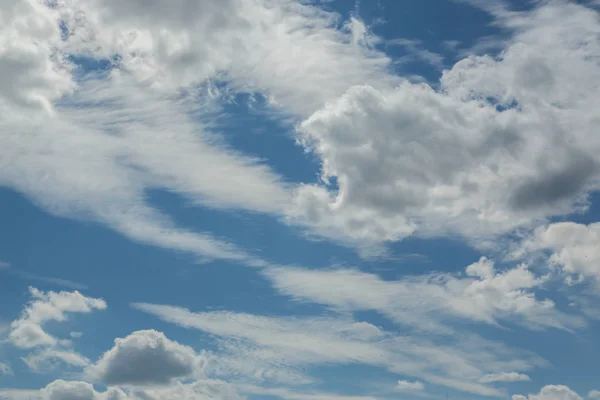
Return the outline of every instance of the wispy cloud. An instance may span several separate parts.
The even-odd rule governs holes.
[[[450,346],[442,338],[428,337],[406,337],[387,332],[365,322],[357,322],[339,317],[317,318],[269,317],[227,312],[197,313],[178,307],[138,303],[132,306],[136,308],[183,327],[201,330],[218,338],[224,356],[239,358],[249,365],[267,363],[273,368],[284,366],[295,368],[303,366],[357,364],[371,365],[385,368],[391,372],[421,379],[428,382],[482,395],[500,395],[498,389],[476,382],[480,377],[493,372],[489,369],[528,370],[545,363],[539,357],[470,335],[454,337]]]
[[[10,263],[0,261],[0,271],[6,273],[19,277],[26,280],[30,280],[42,282],[57,286],[60,286],[72,289],[81,290],[87,289],[87,286],[83,284],[65,279],[41,276],[34,274],[18,269],[14,268]]]
[[[405,327],[439,333],[452,333],[452,320],[465,319],[495,325],[503,321],[512,324],[516,323],[531,329],[557,328],[571,331],[586,326],[584,317],[559,311],[550,299],[540,300],[536,299],[536,292],[544,283],[544,277],[538,277],[524,265],[503,271],[497,271],[492,261],[484,258],[466,268],[466,276],[461,277],[448,274],[430,274],[408,277],[395,281],[385,281],[376,275],[353,269],[312,270],[294,267],[275,267],[264,269],[264,274],[279,292],[297,299],[326,305],[338,310],[356,311],[361,310],[373,310],[379,312]]]
[[[486,375],[480,379],[480,382],[486,383],[497,382],[513,382],[530,381],[529,376],[525,374],[514,372],[503,372],[499,373],[490,374]]]

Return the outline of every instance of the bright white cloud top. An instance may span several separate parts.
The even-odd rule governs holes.
[[[300,0],[0,0],[0,222],[0,260],[0,399],[85,400],[231,400],[275,398],[295,400],[375,400],[452,397],[527,400],[573,400],[598,398],[600,293],[600,3],[593,1],[440,0],[433,3],[421,0],[367,2]]]

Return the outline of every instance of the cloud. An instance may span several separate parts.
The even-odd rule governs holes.
[[[284,388],[268,388],[251,385],[239,385],[239,390],[244,393],[263,396],[272,396],[283,399],[290,400],[377,400],[377,397],[367,396],[357,396],[345,395],[330,393],[308,392],[300,392]]]
[[[39,390],[21,389],[17,389],[5,388],[0,390],[0,398],[4,400],[29,400],[36,399],[34,400],[40,399],[40,394]]]
[[[547,385],[541,389],[540,394],[529,394],[528,396],[518,395],[513,395],[512,398],[514,400],[582,400],[582,398],[568,387],[563,385]]]
[[[72,381],[56,380],[51,383],[41,390],[41,400],[130,400],[130,397],[125,394],[122,390],[114,388],[110,388],[105,392],[102,393],[96,392],[92,384],[80,381]]]
[[[11,367],[8,363],[4,362],[0,362],[0,374],[5,375],[13,375],[13,372]]]
[[[597,41],[586,39],[599,34],[600,26],[596,11],[577,4],[558,1],[542,4],[530,11],[497,14],[498,23],[513,32],[511,40],[496,58],[488,55],[467,57],[442,74],[439,91],[428,84],[403,83],[393,88],[376,88],[370,85],[355,85],[298,125],[299,140],[321,160],[323,181],[331,184],[309,184],[299,187],[288,215],[290,221],[304,225],[317,234],[355,245],[399,240],[414,233],[424,236],[458,234],[472,239],[474,243],[524,227],[530,227],[551,216],[565,214],[584,208],[587,191],[593,189],[599,172],[597,150],[600,145],[594,134],[599,128],[599,113],[590,106],[600,95],[599,87],[587,83],[600,80],[597,60],[600,49]]]
[[[125,390],[115,387],[110,387],[103,392],[97,391],[91,383],[83,381],[67,381],[59,379],[52,382],[40,390],[0,389],[0,398],[12,400],[30,399],[49,400],[212,400],[241,400],[245,397],[238,394],[234,387],[222,381],[214,380],[200,380],[187,383],[176,382],[167,387],[130,390]]]
[[[480,379],[480,382],[484,383],[499,382],[513,382],[530,381],[529,376],[525,374],[514,372],[504,372],[500,373],[487,374]]]
[[[397,382],[397,386],[398,390],[405,391],[420,391],[424,390],[424,385],[422,382],[418,381],[406,381],[400,380]]]
[[[375,310],[390,318],[402,326],[438,333],[450,333],[449,323],[454,319],[466,319],[495,325],[502,321],[512,324],[516,323],[532,329],[554,328],[571,330],[583,327],[586,323],[582,317],[567,314],[557,310],[552,299],[537,299],[536,289],[540,289],[545,279],[536,276],[524,265],[501,271],[497,271],[492,260],[484,258],[466,268],[467,277],[448,274],[428,274],[420,276],[405,277],[395,281],[385,281],[376,275],[362,272],[354,269],[313,270],[294,267],[276,267],[264,269],[264,274],[279,292],[297,299],[319,303],[344,311]]]
[[[591,399],[600,399],[600,391],[594,390],[593,390],[588,393],[588,398]]]
[[[152,330],[136,331],[125,338],[115,339],[115,346],[104,354],[98,362],[86,370],[86,375],[109,385],[166,385],[170,383],[176,378],[182,378],[191,375],[200,365],[201,361],[191,348],[170,340],[162,333]]]
[[[34,280],[43,282],[72,289],[82,290],[87,288],[87,286],[79,283],[64,279],[51,277],[41,276],[24,271],[12,268],[12,265],[8,263],[0,261],[0,270],[27,280]]]
[[[199,380],[189,383],[185,383],[177,382],[168,387],[139,390],[134,390],[132,396],[137,400],[206,400],[210,399],[223,400],[241,400],[245,398],[238,393],[235,386],[219,380]]]
[[[138,2],[64,0],[50,5],[28,1],[2,14],[5,21],[0,32],[0,43],[6,42],[1,59],[3,94],[0,110],[11,117],[1,120],[3,157],[0,161],[0,185],[17,190],[51,213],[101,222],[131,239],[150,245],[191,253],[199,257],[261,263],[238,247],[209,233],[183,229],[145,200],[147,189],[159,189],[177,193],[193,203],[224,210],[239,209],[281,215],[290,198],[289,185],[263,161],[233,150],[206,126],[209,122],[206,114],[215,114],[214,101],[221,95],[213,82],[224,82],[232,92],[260,92],[273,105],[293,114],[309,115],[328,99],[341,95],[349,85],[365,82],[381,83],[396,79],[385,74],[390,59],[369,47],[368,32],[357,18],[340,28],[340,16],[310,4],[287,0],[280,2],[180,0],[167,7]],[[106,62],[107,70],[90,72],[90,64]]]
[[[481,395],[498,395],[500,391],[476,381],[483,375],[499,370],[529,370],[545,363],[542,359],[526,351],[513,349],[501,344],[485,340],[475,335],[463,334],[454,336],[450,343],[443,337],[416,335],[400,336],[383,330],[365,322],[357,322],[340,317],[307,317],[303,318],[283,317],[269,317],[238,313],[221,312],[196,313],[178,307],[138,303],[134,307],[166,321],[188,328],[199,329],[217,338],[221,351],[217,360],[234,358],[249,366],[266,364],[275,370],[281,367],[293,369],[319,365],[365,364],[384,368],[391,372],[421,379],[431,383]]]
[[[43,370],[52,369],[54,368],[57,361],[71,366],[82,367],[89,365],[90,361],[85,357],[71,350],[51,349],[44,349],[34,353],[32,353],[22,358],[23,361],[31,370],[39,372]]]
[[[20,318],[12,322],[10,326],[9,340],[17,347],[26,349],[41,346],[54,346],[60,343],[60,341],[46,332],[42,327],[46,322],[53,321],[61,322],[66,321],[68,313],[89,313],[94,310],[102,310],[106,308],[106,304],[104,300],[97,298],[86,297],[77,291],[71,292],[62,291],[60,292],[43,292],[30,286],[29,291],[33,299],[26,307]]]
[[[356,16],[344,23],[339,15],[309,3],[287,0],[279,2],[180,0],[168,7],[133,2],[64,0],[51,7],[28,1],[4,13],[0,41],[4,41],[2,62],[4,90],[0,106],[7,118],[1,121],[3,154],[0,185],[19,191],[53,214],[95,220],[136,241],[205,257],[262,265],[266,263],[211,233],[184,229],[146,201],[145,191],[158,188],[179,194],[192,203],[223,210],[241,209],[271,214],[315,233],[363,248],[413,235],[457,233],[479,241],[580,208],[599,171],[595,136],[589,133],[597,128],[597,111],[589,106],[598,96],[598,88],[587,83],[598,81],[597,44],[583,39],[600,32],[596,12],[582,5],[553,2],[526,12],[510,13],[487,7],[500,24],[514,33],[499,57],[469,56],[443,73],[439,91],[426,84],[411,84],[390,73],[390,58],[373,47],[379,40]],[[282,114],[303,120],[298,126],[298,141],[321,158],[323,179],[336,184],[290,184],[263,161],[230,149],[210,128],[207,117],[222,94],[219,84],[232,93],[259,93]],[[90,61],[107,62],[107,71],[89,71]],[[416,47],[416,42],[398,39],[397,44]],[[550,151],[555,155],[550,161],[544,155]]]
[[[568,276],[568,282],[576,282],[589,279],[600,289],[600,251],[597,245],[600,235],[600,223],[594,223],[587,225],[570,222],[561,222],[538,228],[530,238],[526,238],[515,254],[522,256],[535,251],[550,252],[549,263],[561,270]]]
[[[407,54],[394,60],[394,64],[399,64],[416,61],[424,62],[432,65],[440,70],[442,70],[444,66],[444,56],[423,48],[423,41],[417,40],[401,39],[393,39],[385,41],[386,46],[400,46],[406,49]]]

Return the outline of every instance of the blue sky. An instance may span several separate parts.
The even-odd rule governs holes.
[[[317,1],[279,0],[182,0],[157,2],[102,0],[0,0],[0,400],[216,400],[251,399],[320,400],[462,399],[563,400],[600,399],[600,156],[600,18],[598,1],[437,0]]]

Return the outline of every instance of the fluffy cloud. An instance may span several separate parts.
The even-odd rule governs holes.
[[[586,324],[583,318],[566,314],[558,310],[550,299],[537,300],[536,291],[545,281],[536,276],[524,264],[504,271],[496,271],[493,261],[483,258],[466,268],[466,278],[448,274],[435,274],[407,277],[397,281],[384,281],[376,275],[362,272],[353,269],[315,270],[287,267],[269,268],[263,272],[281,293],[300,299],[327,305],[342,310],[376,310],[405,326],[437,332],[449,332],[447,324],[451,318],[462,318],[496,325],[500,320],[523,325],[532,329],[551,327],[570,330],[582,327]]]
[[[125,338],[115,339],[115,346],[104,354],[96,364],[88,368],[86,372],[88,376],[110,385],[165,385],[171,383],[176,378],[181,378],[191,375],[200,365],[201,361],[193,349],[170,340],[162,333],[152,330],[136,331]]]
[[[397,388],[402,391],[420,391],[424,390],[424,385],[422,382],[418,381],[405,381],[401,380],[397,382]]]
[[[600,391],[594,390],[593,390],[588,393],[588,398],[591,399],[600,399]]]
[[[470,56],[443,73],[439,91],[426,84],[403,83],[394,88],[382,89],[366,85],[352,86],[338,99],[329,103],[300,124],[297,130],[301,141],[322,160],[322,176],[325,183],[333,179],[333,185],[306,185],[299,188],[289,214],[290,220],[310,227],[320,234],[357,243],[391,241],[416,233],[423,235],[457,233],[479,240],[583,207],[586,191],[594,187],[600,143],[595,133],[600,129],[598,111],[591,106],[600,98],[600,86],[588,83],[600,81],[598,62],[600,47],[594,38],[600,31],[600,25],[596,11],[577,4],[558,1],[543,4],[533,10],[497,16],[497,23],[514,32],[514,37],[498,56]]]
[[[518,395],[513,395],[512,398],[514,400],[582,400],[582,398],[568,387],[563,385],[549,385],[542,388],[539,394],[529,394],[528,396]]]
[[[481,378],[480,382],[486,383],[495,382],[512,382],[529,381],[530,379],[528,375],[520,373],[514,372],[504,372],[498,373],[488,374]]]
[[[594,223],[587,225],[570,222],[562,222],[539,228],[534,233],[531,238],[526,240],[519,251],[522,255],[537,250],[547,251],[551,254],[549,260],[552,265],[559,268],[567,274],[569,283],[590,279],[600,288],[600,250],[598,246],[600,242],[600,223]]]
[[[218,338],[223,351],[216,362],[225,362],[225,369],[233,367],[228,361],[234,359],[243,364],[252,366],[265,364],[275,369],[283,367],[292,369],[324,364],[362,364],[386,368],[390,372],[421,379],[431,383],[481,395],[498,395],[500,391],[477,381],[481,376],[500,370],[528,370],[545,364],[544,360],[526,351],[512,349],[499,343],[487,341],[475,335],[455,335],[449,344],[447,337],[409,336],[400,336],[382,330],[368,323],[332,317],[326,318],[308,317],[302,318],[268,317],[225,312],[194,313],[182,308],[149,304],[134,304],[136,308],[155,315],[164,320],[188,328],[199,329]],[[229,369],[230,374],[238,371]]]
[[[43,292],[35,288],[30,287],[29,291],[33,299],[27,306],[23,312],[20,318],[11,323],[9,338],[12,344],[20,348],[31,348],[41,346],[54,346],[60,343],[58,339],[49,334],[43,329],[43,325],[49,321],[57,321],[61,322],[66,320],[69,313],[89,313],[94,310],[101,310],[106,308],[106,304],[104,300],[97,298],[86,297],[77,291],[71,292],[67,292],[63,291],[59,292]]]
[[[244,399],[232,386],[222,381],[214,380],[201,380],[184,384],[178,381],[167,387],[128,391],[115,387],[110,387],[104,392],[96,391],[91,383],[83,381],[66,381],[60,379],[52,382],[40,390],[0,389],[0,398],[14,400],[92,400],[212,400],[240,400]],[[372,400],[366,398],[364,399],[356,398],[356,400]],[[328,397],[320,397],[324,400],[328,400]],[[339,400],[344,400],[341,396]],[[330,400],[338,400],[334,398]]]
[[[41,400],[130,400],[130,397],[125,394],[121,389],[111,388],[105,392],[101,393],[95,391],[94,387],[90,383],[79,381],[72,381],[56,380],[41,390]]]

